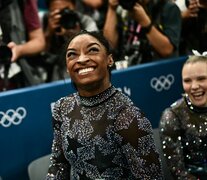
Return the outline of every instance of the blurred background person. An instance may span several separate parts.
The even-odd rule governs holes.
[[[116,56],[119,60],[122,59],[127,59],[130,66],[132,65],[149,62],[159,59],[164,58],[178,57],[181,26],[181,14],[178,7],[172,2],[167,0],[142,0],[138,1],[134,0],[127,1],[123,0],[109,0],[108,10],[104,27],[104,34],[111,43],[113,48],[117,49]]]
[[[52,62],[49,70],[48,68],[48,82],[56,80],[63,79],[68,76],[65,70],[65,63],[61,55],[65,44],[70,36],[78,32],[82,29],[88,30],[89,31],[98,30],[97,24],[94,19],[87,15],[79,11],[76,7],[76,0],[46,0],[46,4],[48,8],[48,13],[44,17],[43,22],[44,26],[44,30],[46,41],[46,52],[48,56],[47,59]]]
[[[188,59],[184,64],[182,70],[182,83],[184,91],[183,97],[172,104],[169,108],[165,109],[162,115],[160,122],[160,134],[163,150],[164,155],[169,168],[171,172],[175,179],[207,180],[207,145],[206,147],[207,140],[207,51],[205,55],[191,55]]]
[[[191,49],[196,49],[201,52],[205,51],[207,46],[207,1],[205,0],[176,0],[175,2],[178,6],[181,12],[182,16],[182,26],[180,48],[180,55],[187,55],[191,54]]]
[[[7,1],[0,0],[0,17],[1,39],[1,46],[6,45],[12,51],[9,54],[7,63],[8,63],[8,69],[2,66],[0,72],[0,91],[3,90],[13,89],[41,83],[42,81],[41,77],[37,77],[38,73],[35,73],[36,69],[34,69],[28,64],[27,60],[31,57],[40,53],[44,50],[45,46],[45,40],[38,14],[37,0],[5,0]],[[8,70],[8,79],[6,83],[7,88],[5,85],[4,78],[6,78],[4,72]]]

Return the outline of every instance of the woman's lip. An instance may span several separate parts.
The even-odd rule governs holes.
[[[204,94],[202,93],[193,93],[192,95],[196,96],[200,96]]]
[[[199,101],[203,99],[205,95],[205,92],[201,92],[197,93],[191,93],[192,98],[197,101]]]
[[[191,93],[193,97],[199,97],[204,95],[206,93],[204,92],[197,92],[195,93]]]

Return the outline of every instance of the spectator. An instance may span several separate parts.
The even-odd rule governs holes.
[[[83,14],[79,11],[76,8],[76,1],[74,0],[47,0],[46,3],[48,7],[49,11],[48,14],[45,15],[44,20],[45,27],[44,28],[46,40],[46,52],[49,53],[49,58],[54,59],[54,63],[52,65],[51,70],[48,81],[51,81],[60,79],[64,79],[66,75],[65,72],[65,63],[60,55],[62,52],[63,43],[64,44],[66,43],[68,38],[75,33],[80,31],[81,29],[85,29],[90,31],[93,30],[98,30],[96,23],[92,18],[87,15]]]
[[[206,167],[207,159],[207,148],[206,144],[207,140],[207,74],[207,51],[206,54],[200,55],[191,55],[188,59],[184,64],[182,71],[182,78],[183,88],[185,93],[182,98],[178,100],[163,112],[160,122],[160,128],[161,140],[164,154],[169,168],[170,168],[171,172],[175,179],[189,179],[202,180],[207,179],[207,171]]]
[[[122,0],[109,0],[109,4],[104,29],[104,33],[106,37],[110,40],[113,47],[118,49],[118,52],[114,54],[116,54],[118,59],[127,59],[123,56],[127,56],[128,61],[130,66],[131,65],[142,63],[150,62],[157,59],[174,57],[178,56],[178,47],[180,38],[181,24],[181,16],[179,10],[174,3],[166,0],[160,0],[156,1],[152,0],[142,0],[138,2],[130,0],[130,2]]]
[[[176,0],[175,4],[176,3],[180,9],[182,16],[182,28],[181,35],[180,50],[180,55],[187,55],[191,54],[191,49],[196,49],[201,52],[205,51],[207,46],[207,2],[204,0],[205,1],[199,0]]]
[[[70,39],[67,48],[66,59],[67,69],[73,82],[77,92],[71,95],[62,98],[56,102],[53,111],[54,138],[52,148],[51,164],[48,171],[47,179],[53,178],[62,180],[67,179],[158,179],[162,179],[162,175],[159,156],[154,143],[151,124],[141,112],[126,95],[116,89],[110,82],[110,68],[113,64],[113,60],[107,40],[99,33],[82,31]]]
[[[31,71],[27,68],[30,68],[28,64],[21,59],[24,57],[30,57],[38,54],[44,50],[45,46],[45,41],[44,36],[38,15],[37,3],[36,0],[28,0],[24,2],[23,0],[8,0],[6,1],[0,1],[1,6],[0,9],[0,15],[1,37],[2,35],[1,43],[7,44],[7,45],[11,50],[12,53],[11,58],[11,64],[9,68],[9,78],[8,87],[0,87],[0,91],[4,89],[13,89],[27,86],[28,85],[32,85],[36,82]],[[3,72],[3,67],[0,67],[2,73],[0,76],[1,85],[4,79]],[[30,77],[27,75],[30,74]]]

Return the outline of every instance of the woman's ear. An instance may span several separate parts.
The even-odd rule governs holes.
[[[113,57],[111,53],[109,56],[108,54],[108,67],[112,67],[114,63]]]

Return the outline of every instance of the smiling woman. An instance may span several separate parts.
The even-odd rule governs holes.
[[[152,129],[150,122],[126,95],[116,89],[110,82],[110,68],[113,63],[113,58],[111,54],[110,47],[103,35],[97,32],[92,32],[82,31],[71,38],[68,44],[66,56],[66,62],[68,71],[72,80],[76,86],[77,92],[61,99],[56,102],[53,111],[53,116],[54,138],[52,148],[51,164],[47,175],[47,179],[113,179],[162,179],[162,174],[160,160],[158,152],[155,147]]]
[[[66,56],[67,66],[68,71],[72,80],[76,86],[78,91],[79,91],[80,95],[85,96],[92,96],[98,94],[111,86],[110,82],[109,73],[109,67],[111,67],[113,63],[113,59],[110,50],[108,42],[103,39],[104,38],[99,37],[97,38],[102,39],[102,42],[99,42],[96,37],[89,35],[82,31],[76,38],[72,38],[69,43]]]
[[[207,57],[202,57],[192,56],[185,64],[182,71],[183,86],[184,90],[189,97],[193,105],[200,107],[207,107]]]
[[[177,101],[169,108],[168,108],[163,112],[160,123],[160,131],[162,140],[163,150],[167,161],[171,171],[175,178],[176,179],[198,179],[200,180],[207,179],[207,170],[206,166],[207,158],[207,93],[207,56],[201,55],[193,55],[184,63],[182,71],[182,76],[183,88],[185,92],[182,99]]]

